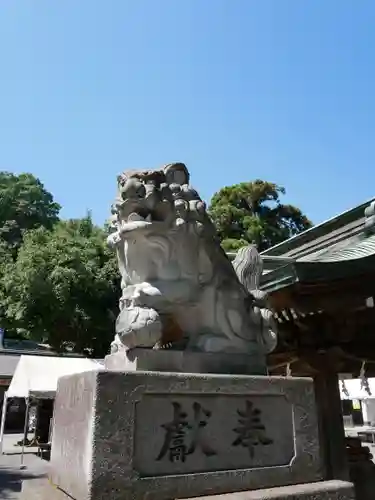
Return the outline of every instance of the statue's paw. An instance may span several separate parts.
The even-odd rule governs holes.
[[[132,349],[137,347],[150,348],[154,346],[156,342],[158,342],[161,336],[161,327],[159,330],[158,325],[152,324],[135,330],[125,331],[119,334],[122,343],[126,349]]]
[[[136,347],[152,347],[161,339],[162,331],[162,324],[158,313],[153,309],[138,307],[124,308],[118,316],[116,324],[116,332],[122,343],[128,350]]]

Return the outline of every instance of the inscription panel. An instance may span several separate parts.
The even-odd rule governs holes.
[[[283,395],[250,396],[215,395],[174,395],[166,394],[154,395],[144,394],[143,398],[136,404],[135,419],[134,468],[143,477],[163,475],[173,475],[265,467],[285,466],[290,464],[295,454],[292,405]]]

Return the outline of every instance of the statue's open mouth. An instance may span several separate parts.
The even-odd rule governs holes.
[[[138,211],[131,212],[127,218],[127,221],[130,222],[141,221],[145,221],[151,223],[154,221],[152,215],[152,213],[147,211],[143,209],[141,209]]]
[[[142,209],[141,211],[132,211],[126,219],[122,222],[121,227],[121,233],[131,232],[137,230],[145,229],[149,229],[157,225],[167,227],[169,227],[171,221],[170,217],[165,218],[161,218],[159,214],[154,212],[148,211],[148,212]]]
[[[108,242],[110,246],[117,244],[120,240],[122,235],[136,231],[141,231],[154,230],[156,226],[163,226],[164,230],[169,230],[173,225],[176,215],[173,204],[166,200],[156,200],[149,197],[141,197],[137,199],[119,200],[115,203],[114,213],[119,213],[121,222],[117,226],[117,230],[108,237]]]
[[[158,224],[169,225],[175,217],[175,208],[173,203],[169,200],[161,199],[152,195],[135,200],[127,200],[124,204],[123,202],[120,209],[123,214],[123,219],[128,224],[132,226],[147,225],[158,223]]]

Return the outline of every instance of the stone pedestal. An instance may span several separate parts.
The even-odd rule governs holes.
[[[151,372],[119,372],[103,371],[82,373],[60,379],[56,398],[51,463],[51,482],[75,500],[135,500],[149,498],[160,500],[219,494],[322,481],[313,385],[310,379],[246,376],[182,374]],[[285,498],[352,498],[347,496],[314,496],[285,496]]]
[[[347,482],[333,480],[327,481],[289,486],[225,494],[192,498],[191,500],[355,500],[352,484]],[[54,487],[45,479],[29,481],[23,484],[20,500],[71,500],[71,498],[60,490]],[[112,500],[112,497],[97,497],[97,500]],[[156,497],[151,494],[147,497],[151,500]]]
[[[242,492],[235,493],[216,496],[201,497],[190,500],[355,500],[353,486],[351,483],[338,480],[331,480],[322,482],[302,484],[283,487]]]
[[[265,368],[266,364],[264,356],[261,356],[258,352],[253,355],[245,354],[208,353],[188,351],[158,350],[140,348],[136,348],[128,351],[121,351],[117,353],[109,355],[105,358],[105,366],[107,370],[122,371],[152,371],[182,373],[202,373],[235,374],[267,375]]]

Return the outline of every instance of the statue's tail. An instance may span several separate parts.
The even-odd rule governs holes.
[[[259,289],[260,281],[263,270],[263,264],[262,259],[255,245],[250,245],[240,249],[237,254],[233,262],[233,267],[240,282],[251,300],[251,304],[249,304],[249,315],[259,333],[258,341],[267,353],[271,352],[276,348],[277,342],[277,325],[267,300],[267,293]]]

